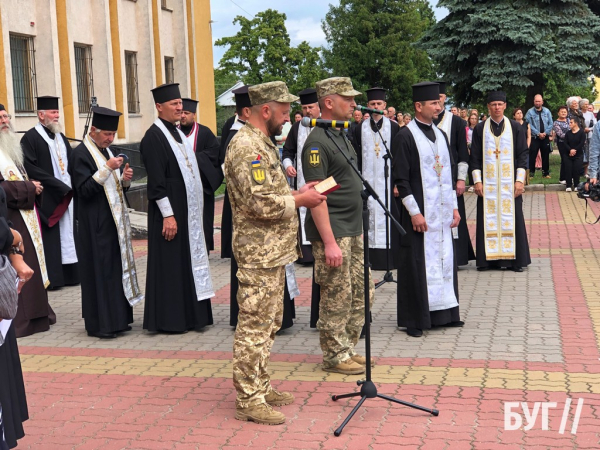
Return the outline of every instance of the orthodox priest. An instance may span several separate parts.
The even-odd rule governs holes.
[[[44,250],[41,231],[36,206],[36,198],[42,195],[44,188],[38,180],[30,180],[24,168],[24,155],[18,138],[14,132],[8,115],[3,105],[0,105],[0,186],[5,190],[8,209],[8,219],[23,238],[23,245],[28,250],[24,255],[24,261],[34,272],[33,276],[23,287],[19,295],[17,314],[13,323],[17,337],[23,337],[49,330],[50,326],[56,322],[56,317],[48,302],[48,296],[46,290],[49,283],[47,274]]]
[[[24,134],[21,143],[25,156],[24,167],[29,177],[42,183],[44,187],[44,196],[37,198],[37,209],[41,223],[47,271],[50,284],[49,289],[55,289],[65,286],[79,284],[78,263],[74,237],[73,192],[67,164],[72,151],[70,144],[62,132],[62,127],[60,123],[59,98],[51,96],[37,97],[37,112],[39,123]]]
[[[493,91],[488,94],[487,102],[490,116],[485,122],[481,122],[474,128],[469,162],[474,184],[474,190],[477,195],[477,218],[476,239],[477,257],[476,262],[478,271],[507,268],[517,272],[523,272],[523,268],[531,263],[528,241],[522,206],[528,154],[526,137],[521,124],[504,116],[506,105],[506,94],[501,91]]]
[[[396,135],[400,128],[397,123],[382,115],[372,114],[370,118],[362,122],[359,131],[355,133],[354,142],[359,161],[359,167],[364,177],[371,185],[388,208],[392,207],[392,196],[397,197],[398,192],[395,186],[391,186],[385,171],[387,161],[388,175],[391,162],[387,160],[386,147],[390,151]],[[369,254],[372,270],[395,269],[392,254],[397,253],[397,245],[390,252],[386,249],[391,246],[390,231],[390,223],[377,201],[370,197],[368,203],[370,223],[369,234]],[[387,106],[385,89],[377,87],[366,90],[368,102],[367,106],[372,109],[386,110]],[[386,180],[388,195],[386,199]]]
[[[239,311],[237,296],[239,285],[237,276],[238,266],[236,258],[232,251],[232,234],[233,230],[232,219],[232,214],[228,191],[226,189],[223,208],[221,232],[222,257],[227,257],[231,258],[230,282],[230,326],[237,327]],[[236,121],[232,126],[226,142],[226,152],[232,151],[229,147],[229,143],[250,117],[251,109],[251,104],[248,92],[249,86],[242,86],[234,91],[236,106]],[[295,306],[293,298],[290,297],[290,291],[288,288],[288,280],[286,275],[283,302],[283,316],[280,331],[292,327],[295,316]],[[295,273],[292,266],[286,269],[292,277],[292,293],[295,297],[298,292],[296,288]]]
[[[466,217],[464,198],[465,187],[468,174],[468,165],[469,155],[467,147],[466,132],[467,123],[457,115],[455,115],[445,110],[446,93],[446,83],[443,81],[437,81],[440,89],[440,102],[441,112],[433,121],[436,126],[444,132],[448,140],[452,156],[457,168],[453,173],[453,180],[456,186],[456,190],[458,203],[458,208],[461,218],[457,231],[455,251],[458,266],[463,266],[468,264],[470,260],[475,260],[475,255],[469,234]]]
[[[397,319],[399,327],[406,327],[407,334],[414,337],[421,337],[424,330],[436,326],[464,326],[459,316],[457,266],[454,256],[454,245],[453,230],[458,226],[460,219],[452,173],[455,167],[445,134],[433,124],[433,118],[441,112],[438,83],[425,82],[412,85],[415,119],[400,131],[393,145],[393,170],[394,182],[398,187],[403,207],[400,212],[401,223],[407,234],[400,237],[397,301]]]
[[[301,125],[301,122],[295,122],[292,126],[284,145],[282,155],[283,163],[287,176],[294,179],[294,189],[300,189],[305,183],[301,158],[301,152],[305,142],[312,129]],[[308,88],[298,93],[302,109],[303,116],[315,119],[320,117],[320,111],[317,98],[316,89],[312,88]],[[311,264],[314,260],[310,243],[306,238],[304,227],[307,210],[301,206],[298,210],[300,225],[301,248],[302,255],[297,262],[303,264]]]
[[[202,181],[193,149],[183,133],[175,124],[181,119],[182,103],[178,84],[164,84],[152,90],[158,117],[140,142],[140,151],[147,171],[148,207],[148,256],[143,329],[155,332],[183,333],[192,329],[199,330],[213,323],[210,299],[214,294],[202,224],[203,196]]]
[[[80,265],[82,300],[82,310],[87,335],[105,339],[116,338],[118,333],[131,330],[130,325],[133,321],[132,307],[144,299],[138,285],[129,218],[123,192],[130,186],[133,170],[126,164],[122,176],[119,171],[124,159],[116,155],[109,147],[113,141],[118,127],[120,113],[106,108],[94,107],[90,132],[74,151],[69,162],[69,169],[75,192],[75,214],[77,222],[77,251],[80,256]]]
[[[180,123],[180,129],[185,135],[195,154],[202,181],[204,206],[203,213],[203,222],[204,232],[208,250],[214,250],[214,223],[215,191],[220,187],[224,177],[220,164],[219,159],[220,144],[211,130],[207,127],[196,122],[196,114],[198,101],[187,98],[182,100],[183,108]]]

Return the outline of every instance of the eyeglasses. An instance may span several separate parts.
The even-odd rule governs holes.
[[[12,117],[9,113],[8,115],[4,114],[5,115],[0,115],[0,120],[8,120],[6,119],[11,120],[12,118]]]

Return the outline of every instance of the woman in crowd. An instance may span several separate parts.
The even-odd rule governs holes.
[[[575,191],[578,184],[582,166],[583,154],[583,150],[586,139],[585,133],[579,126],[578,121],[574,118],[569,119],[569,126],[570,130],[565,134],[565,140],[567,155],[565,162],[566,191],[571,192],[573,187],[575,187]]]
[[[405,113],[403,117],[404,124],[405,126],[409,124],[412,118],[411,114],[407,113]]]
[[[405,126],[404,121],[403,119],[404,115],[401,111],[398,111],[396,115],[397,122],[400,128]]]
[[[470,149],[471,145],[472,137],[473,130],[478,123],[479,122],[477,113],[475,112],[469,116],[466,129],[467,146],[470,154]]]
[[[296,111],[294,114],[294,122],[300,122],[302,118],[303,117],[301,112],[300,111]]]
[[[557,146],[558,148],[561,160],[560,173],[559,180],[561,184],[567,184],[566,179],[565,162],[568,157],[568,153],[567,145],[565,141],[566,135],[569,130],[569,121],[567,120],[568,110],[567,106],[560,106],[557,113],[558,117],[556,121],[554,121],[553,130],[555,134]]]
[[[574,118],[577,122],[578,127],[583,130],[584,126],[584,120],[583,115],[579,107],[579,97],[570,97],[567,99],[567,103],[568,111],[567,120]]]
[[[28,412],[23,377],[14,327],[11,322],[12,309],[16,314],[17,300],[16,294],[31,277],[34,273],[25,263],[22,255],[24,251],[21,235],[17,231],[10,229],[6,219],[7,215],[6,198],[4,190],[0,186],[0,252],[2,256],[3,263],[10,263],[15,270],[18,278],[18,285],[13,272],[9,274],[10,283],[0,283],[0,334],[0,406],[2,410],[1,422],[4,429],[4,439],[9,448],[17,447],[17,440],[25,436],[22,423],[28,419]],[[11,308],[11,298],[15,298],[13,308]],[[8,256],[8,261],[3,257]]]
[[[513,110],[513,119],[519,123],[522,127],[527,139],[527,146],[529,147],[531,144],[531,130],[529,125],[524,119],[524,113],[522,109],[523,108],[518,107]]]

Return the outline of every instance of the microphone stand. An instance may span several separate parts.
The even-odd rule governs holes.
[[[371,124],[374,124],[378,134],[383,144],[386,153],[383,157],[384,161],[385,195],[384,199],[385,203],[385,208],[389,210],[389,168],[388,161],[392,159],[392,156],[386,142],[383,138],[381,131],[377,126],[372,116],[371,118]],[[375,284],[375,289],[377,289],[387,282],[398,283],[394,279],[393,274],[390,269],[390,236],[389,221],[385,220],[386,244],[386,271],[382,280]]]
[[[435,416],[439,416],[439,411],[435,409],[430,409],[385,395],[377,393],[377,388],[372,380],[371,371],[370,312],[369,281],[369,268],[370,270],[368,239],[369,219],[368,200],[369,196],[373,197],[384,211],[386,215],[394,224],[395,228],[404,236],[406,232],[381,201],[378,195],[351,160],[333,138],[330,130],[325,127],[325,134],[333,143],[362,182],[364,189],[361,193],[363,206],[362,210],[364,257],[363,269],[364,287],[365,340],[366,362],[366,379],[357,381],[357,385],[361,386],[360,391],[346,394],[332,396],[332,400],[336,401],[340,399],[360,396],[361,398],[343,422],[334,432],[334,436],[340,436],[344,428],[360,408],[367,398],[382,398],[392,402],[427,412]]]

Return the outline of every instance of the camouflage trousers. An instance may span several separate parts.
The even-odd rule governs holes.
[[[361,236],[337,238],[335,239],[342,252],[342,265],[336,268],[326,265],[324,245],[321,241],[312,241],[312,248],[315,261],[315,282],[320,285],[320,296],[319,319],[317,323],[317,327],[320,333],[320,343],[323,354],[323,367],[332,367],[347,359],[355,354],[354,347],[358,342],[364,322],[364,286],[363,263],[363,242]],[[370,303],[372,306],[374,294],[374,285],[370,275],[369,280],[369,291]]]
[[[237,393],[236,406],[246,407],[264,403],[264,398],[271,390],[270,378],[268,372],[268,364],[275,335],[282,325],[285,272],[285,266],[266,269],[252,269],[238,268],[237,275],[239,285],[237,300],[239,306],[238,323],[234,336],[233,351],[233,380]]]

